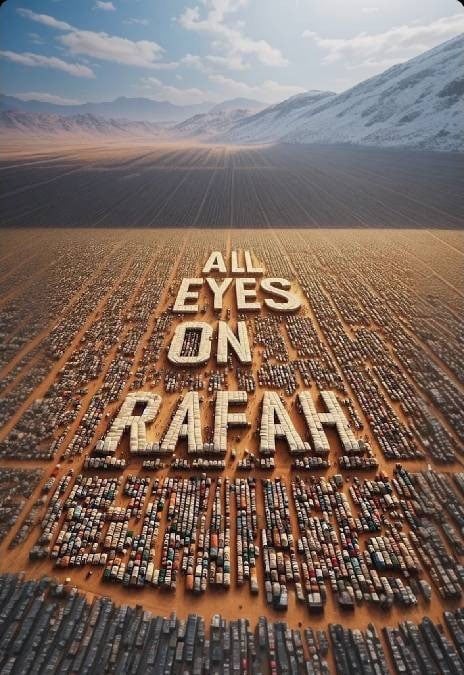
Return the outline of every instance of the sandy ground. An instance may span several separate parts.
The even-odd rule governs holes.
[[[41,493],[39,485],[28,501],[16,525],[0,546],[0,572],[24,571],[27,577],[53,575],[62,580],[70,577],[73,584],[89,595],[110,595],[114,601],[134,605],[138,603],[157,614],[166,614],[175,610],[180,617],[197,611],[208,621],[217,612],[230,619],[244,616],[255,622],[261,614],[276,620],[285,620],[293,627],[310,624],[316,628],[325,627],[332,622],[339,622],[348,627],[364,628],[372,621],[379,629],[386,624],[391,625],[406,619],[419,620],[425,615],[440,623],[443,610],[457,605],[442,602],[435,592],[430,606],[421,600],[415,609],[394,608],[387,613],[375,609],[364,603],[352,613],[341,613],[329,592],[324,614],[320,616],[310,616],[306,608],[296,602],[295,595],[290,589],[288,611],[283,614],[273,610],[266,604],[263,590],[262,565],[258,559],[259,596],[252,596],[247,586],[238,589],[235,583],[235,502],[231,497],[232,586],[229,591],[208,589],[202,596],[193,596],[185,591],[182,576],[175,593],[149,588],[141,590],[126,589],[119,585],[103,584],[98,567],[90,579],[85,578],[89,568],[61,570],[54,568],[50,561],[29,562],[28,554],[39,533],[39,526],[35,527],[22,545],[10,550],[8,545],[31,506]],[[248,472],[237,472],[235,463],[230,460],[230,449],[235,446],[239,459],[247,448],[257,452],[257,439],[253,433],[254,423],[258,419],[262,392],[258,385],[256,393],[250,396],[246,411],[248,419],[253,423],[252,431],[230,432],[226,469],[222,475],[227,477],[246,476]],[[55,364],[44,381],[36,388],[0,433],[3,439],[34,398],[43,395],[75,348],[82,334],[100,312],[104,302],[112,293],[109,287],[99,306],[94,308],[60,360]],[[181,240],[178,257],[170,278],[166,279],[163,295],[137,348],[132,373],[153,330],[155,319],[174,301],[168,286],[182,273],[185,250],[196,234],[179,235]],[[290,502],[293,530],[296,537],[298,530],[291,492],[291,456],[279,442],[275,472],[255,471],[257,477],[281,476],[285,479]],[[159,438],[160,432],[166,428],[179,394],[166,394],[161,384],[145,387],[163,395],[163,404],[158,418],[150,430],[150,438]],[[116,355],[113,348],[106,357],[104,372],[89,386],[79,415],[69,430],[63,443],[64,448],[78,426],[92,396],[100,386],[107,368]],[[444,247],[452,247],[456,256],[462,256],[463,235],[432,232],[429,237],[439,238]],[[311,318],[322,341],[327,345],[327,340],[296,280],[292,288],[301,297],[304,314]],[[42,466],[47,478],[57,462],[1,460],[0,466]],[[167,368],[166,351],[176,326],[184,317],[175,317],[166,336],[157,370]],[[217,319],[211,308],[211,298],[203,286],[199,306],[209,302],[208,310],[198,318],[214,325]],[[324,475],[340,473],[335,460],[341,449],[336,435],[330,432],[332,466]],[[17,263],[15,252],[20,250],[26,237],[19,232],[14,247],[2,257],[7,267]],[[375,439],[370,432],[370,438],[382,470],[391,476],[395,463],[385,460]],[[129,460],[123,475],[137,472],[144,475],[140,460],[129,457],[126,441],[121,451]],[[84,458],[80,456],[62,464],[57,475],[62,476],[71,467],[78,474]],[[230,307],[232,324],[237,320],[233,288],[226,292],[224,307]],[[257,492],[258,526],[264,526],[262,488],[258,482]],[[262,347],[253,348],[253,372],[262,364]],[[22,349],[21,355],[38,343],[50,327],[46,328]],[[418,470],[427,466],[428,461],[401,462],[409,469]],[[212,410],[205,404],[203,408],[203,425],[211,425]],[[237,381],[233,368],[228,374],[228,389],[237,389]],[[108,408],[110,412],[117,410],[129,388],[130,378],[119,400]],[[200,369],[203,374],[216,369],[215,359],[211,358],[209,363]],[[104,418],[97,431],[95,440],[105,434],[107,424]],[[429,399],[429,406],[443,419],[452,434],[454,430]],[[463,470],[462,462],[458,461],[445,470],[452,472]],[[293,418],[299,431],[303,432],[303,421],[294,413]],[[295,358],[296,354],[283,330],[290,357]],[[166,469],[156,473],[158,479],[173,473]],[[462,384],[448,368],[448,372],[462,392]],[[417,336],[411,336],[422,348],[430,350]],[[231,235],[226,233],[228,255],[231,248]],[[358,405],[357,411],[368,429],[368,423]],[[186,457],[185,443],[176,456]],[[396,413],[406,422],[399,406],[394,405]],[[361,476],[373,477],[376,472],[366,472]],[[133,297],[143,285],[143,276]],[[198,260],[198,274],[204,261]],[[445,368],[437,355],[432,357]],[[281,235],[277,232],[271,234],[279,240]],[[121,269],[119,279],[124,277],[125,269]],[[348,491],[349,483],[345,482],[344,491]],[[37,270],[38,274],[46,274],[46,270]],[[302,231],[301,236],[304,240],[308,235]],[[155,237],[156,232],[145,235]],[[259,291],[258,300],[264,298]],[[347,332],[351,328],[344,323]],[[133,528],[141,527],[134,522]],[[419,248],[417,256],[423,255]],[[205,251],[204,260],[210,251]]]

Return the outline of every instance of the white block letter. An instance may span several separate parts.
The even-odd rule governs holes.
[[[198,392],[188,392],[180,403],[163,440],[160,448],[163,453],[171,453],[175,450],[178,440],[183,438],[187,438],[188,444],[188,452],[196,454],[203,450],[199,401],[199,397]]]
[[[238,252],[234,249],[231,253],[231,270],[233,274],[243,274],[245,273],[245,269],[239,265],[238,258]]]
[[[184,313],[198,313],[198,304],[186,304],[186,300],[198,300],[198,291],[190,291],[190,287],[201,287],[203,283],[202,278],[184,278],[181,283],[179,289],[173,308],[173,312]]]
[[[206,281],[208,285],[212,291],[214,295],[214,310],[218,311],[222,310],[222,303],[224,294],[232,282],[232,278],[224,278],[218,285],[216,279],[208,277]]]
[[[349,425],[347,419],[334,393],[330,391],[322,391],[321,394],[328,412],[318,413],[309,392],[300,392],[298,395],[315,451],[323,454],[328,452],[330,448],[328,439],[323,429],[324,426],[335,427],[341,442],[344,451],[348,453],[352,452],[356,452],[360,449],[358,443]]]
[[[223,321],[219,321],[218,332],[217,357],[217,363],[220,365],[226,365],[228,361],[228,349],[229,343],[241,364],[252,364],[252,359],[247,330],[245,321],[241,321],[237,322],[237,328],[238,338],[236,337],[227,323]]]
[[[244,253],[245,257],[245,264],[247,273],[250,274],[262,275],[264,272],[263,268],[258,267],[254,267],[250,253],[247,249]]]
[[[211,326],[204,322],[192,322],[180,323],[176,328],[168,353],[168,360],[172,363],[178,365],[197,365],[205,363],[209,360],[211,349],[211,343],[213,331]],[[195,354],[189,354],[189,347],[193,344],[195,347]]]
[[[301,302],[293,293],[289,292],[291,284],[288,280],[281,278],[266,278],[261,281],[261,288],[272,295],[280,298],[284,298],[286,302],[277,302],[272,299],[265,299],[264,304],[273,311],[288,312],[293,312],[300,308]]]
[[[221,273],[226,274],[227,272],[226,266],[221,252],[217,251],[213,251],[209,257],[202,271],[203,274],[207,274],[212,271],[216,271]]]
[[[260,433],[260,452],[267,455],[275,453],[275,442],[276,438],[282,438],[286,440],[291,454],[307,452],[310,448],[309,444],[302,441],[300,436],[294,426],[277,392],[264,391]]]
[[[152,450],[151,445],[147,444],[146,437],[146,424],[153,421],[156,417],[161,403],[161,398],[158,394],[154,394],[150,392],[134,392],[127,395],[122,405],[105,438],[101,443],[101,448],[97,443],[97,452],[105,454],[114,454],[125,430],[130,427],[130,451],[133,453],[139,453]],[[135,407],[139,403],[144,403],[145,407],[141,415],[132,415]]]
[[[249,302],[248,299],[256,299],[256,289],[255,291],[256,281],[254,278],[236,278],[236,289],[237,307],[238,311],[250,311],[259,310],[260,306],[259,302]]]
[[[216,395],[215,416],[213,447],[214,452],[222,453],[226,453],[227,449],[227,431],[229,426],[247,426],[247,420],[244,413],[236,413],[230,414],[228,411],[229,404],[245,404],[247,401],[247,393],[244,391],[217,391]]]

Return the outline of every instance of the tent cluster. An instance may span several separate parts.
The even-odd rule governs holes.
[[[347,418],[339,404],[335,393],[331,391],[322,391],[321,396],[324,402],[327,412],[317,412],[310,393],[305,391],[299,393],[298,398],[309,429],[314,449],[317,454],[328,454],[330,450],[329,442],[324,430],[324,426],[332,426],[336,428],[344,452],[349,454],[354,453],[358,453],[361,449],[357,440],[348,424]]]
[[[213,441],[211,451],[221,453],[227,452],[227,431],[230,426],[246,426],[248,423],[244,413],[229,413],[229,404],[245,404],[247,401],[247,393],[244,391],[217,391],[216,396],[215,419],[215,425]]]
[[[96,448],[96,452],[100,454],[106,455],[115,453],[122,436],[126,428],[130,428],[130,452],[136,454],[145,453],[159,450],[158,443],[151,444],[147,442],[146,433],[146,423],[154,420],[157,416],[162,399],[159,395],[147,392],[134,392],[128,394],[117,416],[104,440],[100,440],[97,444]],[[142,415],[133,415],[136,404],[145,404],[145,408]]]
[[[290,453],[295,454],[308,452],[311,448],[309,443],[303,441],[294,426],[277,392],[272,392],[266,391],[263,398],[263,405],[260,432],[260,453],[265,454],[275,454],[275,442],[276,438],[285,438],[289,446]],[[278,420],[276,423],[276,416]]]

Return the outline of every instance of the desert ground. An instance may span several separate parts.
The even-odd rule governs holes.
[[[324,629],[333,622],[365,630],[371,621],[378,629],[427,616],[443,624],[443,611],[461,607],[463,549],[459,544],[464,514],[464,375],[463,364],[464,268],[463,197],[457,180],[463,169],[461,155],[359,149],[280,146],[237,148],[167,145],[156,147],[76,144],[58,149],[9,146],[1,161],[0,354],[0,572],[23,572],[28,579],[49,575],[73,584],[90,598],[108,595],[115,601],[166,615],[174,611],[182,618],[195,611],[209,621],[216,612],[227,618],[284,620],[293,628],[309,625]],[[104,582],[102,566],[64,564],[63,535],[76,520],[70,511],[82,502],[66,503],[79,481],[100,477],[118,482],[111,506],[130,508],[129,476],[146,477],[148,489],[127,521],[131,533],[141,533],[150,504],[157,499],[171,477],[180,481],[204,472],[211,481],[208,497],[193,526],[196,535],[213,526],[216,494],[220,501],[220,532],[230,531],[230,589],[209,581],[199,594],[186,589],[186,575],[179,570],[176,587]],[[327,596],[322,613],[313,614],[297,596],[295,579],[286,578],[288,605],[282,612],[266,600],[263,555],[266,548],[289,558],[289,548],[263,543],[262,530],[273,533],[269,513],[280,519],[296,541],[307,534],[299,519],[297,488],[327,489],[335,491],[331,511],[313,502],[310,517],[327,520],[333,532],[334,553],[317,553],[330,566],[347,549],[346,532],[359,543],[359,560],[366,557],[372,536],[410,543],[421,570],[394,569],[384,573],[415,590],[415,602],[407,606],[396,598],[389,610],[363,598],[346,612],[325,574]],[[218,468],[194,468],[185,440],[152,471],[141,465],[148,458],[131,453],[126,432],[115,454],[125,465],[111,470],[85,468],[129,392],[144,391],[162,395],[161,411],[147,430],[150,443],[163,437],[181,398],[189,391],[199,391],[204,439],[211,438],[216,391],[246,389],[249,428],[229,430],[225,463]],[[264,391],[276,391],[302,439],[308,432],[295,400],[299,391],[308,390],[319,412],[324,411],[320,391],[333,391],[357,440],[368,443],[357,470],[342,466],[346,453],[334,428],[327,431],[330,447],[325,468],[302,470],[282,440],[277,441],[273,468],[259,465],[259,427]],[[264,306],[265,293],[258,287],[259,312],[239,314],[233,285],[225,292],[222,311],[213,310],[211,290],[203,283],[194,317],[174,313],[172,309],[182,278],[199,277],[211,251],[220,251],[229,267],[232,251],[248,251],[267,277],[287,278],[302,307],[294,315],[272,312]],[[166,357],[177,325],[191,318],[210,324],[215,330],[210,360],[197,368],[175,368]],[[251,536],[260,553],[253,564],[259,593],[252,594],[249,579],[239,580],[237,486],[256,478],[256,530]],[[245,320],[254,361],[243,367],[233,355],[226,367],[216,364],[215,336],[219,318],[235,328],[238,320]],[[169,512],[170,488],[166,487],[166,504],[161,506],[153,557],[155,568],[163,568],[163,540],[174,519]],[[372,494],[355,503],[352,488],[363,490],[382,478],[395,502],[388,507]],[[265,504],[265,488],[284,484],[289,504]],[[376,513],[380,525],[367,533],[352,523],[366,512]],[[134,552],[128,539],[115,558],[125,567]],[[443,591],[443,570],[455,575],[455,594]],[[107,517],[96,540],[99,554],[112,521]],[[430,602],[417,591],[417,577],[431,585]],[[306,553],[295,551],[295,565],[304,577]],[[336,489],[331,479],[341,474],[344,483]],[[252,519],[251,503],[239,507]],[[251,455],[255,464],[239,467]],[[420,525],[432,528],[424,539]],[[178,548],[179,564],[186,552]]]
[[[457,230],[334,229],[330,230],[157,230],[9,229],[3,230],[2,265],[2,418],[0,471],[42,469],[42,476],[19,502],[18,515],[0,547],[0,571],[24,571],[27,577],[37,578],[45,574],[68,580],[90,596],[108,594],[117,602],[142,605],[157,614],[198,612],[208,621],[217,612],[230,619],[245,616],[255,622],[261,614],[276,620],[284,619],[293,627],[308,624],[323,629],[331,622],[341,622],[348,627],[366,628],[369,622],[393,625],[406,618],[418,621],[426,614],[439,623],[444,609],[456,608],[462,601],[442,598],[434,589],[430,604],[421,598],[414,607],[394,606],[387,612],[363,602],[348,614],[340,609],[330,590],[323,614],[310,616],[289,585],[288,610],[283,614],[265,603],[263,568],[257,559],[258,596],[251,595],[248,584],[236,585],[236,507],[231,497],[231,589],[209,587],[198,596],[186,591],[181,577],[175,590],[129,588],[103,582],[100,567],[88,578],[88,567],[57,568],[49,558],[29,561],[29,553],[40,537],[41,522],[58,482],[72,469],[73,475],[62,496],[68,495],[76,476],[83,471],[84,458],[90,455],[129,391],[136,389],[161,393],[163,400],[160,414],[150,429],[150,438],[158,438],[166,430],[179,396],[193,386],[186,371],[175,392],[166,391],[167,374],[175,375],[165,356],[176,326],[185,318],[169,312],[182,277],[199,276],[210,251],[221,250],[228,261],[231,250],[250,250],[269,276],[288,277],[303,306],[298,313],[309,321],[327,359],[314,355],[320,377],[336,375],[338,386],[320,385],[321,389],[334,389],[341,401],[350,401],[364,428],[355,435],[368,439],[380,470],[392,479],[397,461],[411,474],[430,468],[445,473],[457,504],[462,504],[462,493],[451,475],[463,473],[462,374],[463,237]],[[297,364],[306,340],[295,346],[283,315],[261,345],[258,337],[259,321],[270,314],[266,309],[246,319],[253,346],[253,365],[248,369],[257,386],[245,409],[252,429],[230,433],[224,470],[207,472],[213,479],[206,515],[210,519],[216,477],[230,480],[255,476],[258,528],[266,527],[261,479],[283,478],[289,496],[291,528],[297,538],[299,533],[291,485],[292,478],[313,475],[327,478],[342,473],[345,479],[342,491],[348,497],[354,475],[372,480],[379,471],[341,471],[337,461],[342,450],[336,433],[330,430],[330,468],[308,474],[295,470],[284,443],[278,442],[273,471],[257,468],[239,472],[237,464],[247,449],[258,455],[256,429],[263,390],[271,388],[259,384],[259,371],[280,353],[285,364]],[[400,429],[409,429],[422,458],[387,459],[379,442],[383,434],[369,420],[369,402],[359,403],[370,382],[379,392],[389,422],[395,419]],[[218,388],[240,389],[236,361],[227,368],[217,366],[213,349],[211,361],[193,372],[202,383],[201,395],[208,401],[215,395],[207,390],[213,372],[224,376]],[[131,473],[162,481],[167,476],[189,476],[168,465],[153,473],[142,469],[142,459],[130,455],[126,437],[117,454],[128,461],[124,470],[92,473],[125,478]],[[336,322],[347,343],[362,350],[357,365],[359,380],[351,380],[350,369],[330,322]],[[422,401],[440,429],[422,429],[402,398],[407,390],[406,399]],[[211,296],[204,286],[200,294],[201,320],[214,325],[219,315],[212,310]],[[81,447],[75,442],[88,427],[87,412],[101,398],[104,407]],[[277,387],[301,434],[305,427],[293,410],[295,394]],[[233,288],[226,291],[222,319],[229,308],[232,325],[237,319]],[[308,388],[303,383],[302,372],[295,368],[296,390],[309,388],[317,401],[318,387],[313,377]],[[454,457],[445,461],[434,450],[444,437]],[[212,408],[205,404],[202,410],[202,425],[212,427]],[[434,393],[437,375],[446,383],[446,396],[441,398]],[[460,557],[441,532],[443,548],[458,562]],[[43,493],[43,484],[52,475],[55,481],[50,493]],[[180,444],[175,457],[187,459],[185,443]],[[26,521],[25,537],[16,543],[15,537]],[[120,493],[115,504],[127,504],[127,497]],[[160,524],[161,534],[167,523],[165,511]],[[371,535],[360,534],[361,548]],[[130,529],[141,528],[141,519],[135,520]],[[449,514],[442,511],[440,517],[452,523]],[[63,527],[64,512],[56,521]],[[142,508],[150,501],[149,491]]]

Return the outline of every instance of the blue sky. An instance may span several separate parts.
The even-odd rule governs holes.
[[[341,91],[397,63],[412,57],[464,31],[464,13],[457,0],[91,0],[9,0],[0,10],[0,57],[2,92],[17,96],[64,103],[109,100],[119,96],[142,96],[183,105],[208,101],[216,102],[240,96],[272,103],[309,89]]]

